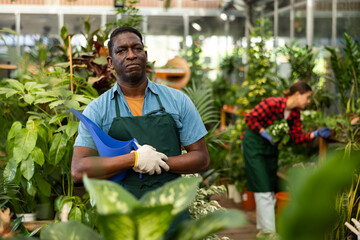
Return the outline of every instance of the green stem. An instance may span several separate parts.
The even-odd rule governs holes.
[[[44,113],[49,117],[52,118],[52,116],[50,114],[40,107],[38,105],[34,104],[34,106]]]
[[[61,128],[62,125],[60,120],[58,120],[59,125]],[[54,107],[55,114],[58,115],[58,114],[55,108]]]
[[[356,97],[356,100],[359,96],[358,89],[358,82],[354,67],[353,64],[351,68],[354,80],[354,85]]]
[[[58,195],[56,196],[60,196],[60,194],[56,191],[54,187],[53,186],[51,187],[53,191]]]
[[[64,181],[65,176],[63,176],[62,179],[62,183],[63,195],[66,195],[65,190],[65,179]]]

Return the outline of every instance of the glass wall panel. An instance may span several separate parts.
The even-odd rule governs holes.
[[[343,36],[345,32],[349,34],[352,37],[360,41],[360,0],[338,0],[337,3],[337,44],[342,45],[344,44]]]
[[[181,16],[148,16],[148,34],[151,35],[164,35],[183,36],[184,34],[184,24],[183,17]]]
[[[164,66],[167,62],[169,60],[175,57],[180,55],[180,51],[183,41],[183,37],[181,36],[159,35],[151,35],[147,34],[146,37],[146,44],[148,55],[148,61],[151,62],[155,62],[155,66],[158,67]]]
[[[0,28],[8,28],[15,29],[15,15],[13,14],[0,14]]]
[[[289,10],[287,11],[283,11],[279,13],[279,18],[278,29],[279,45],[283,45],[280,43],[284,41],[287,42],[289,41],[290,37],[290,23],[291,25],[290,18],[290,12]],[[280,40],[281,38],[281,42]]]
[[[290,43],[290,11],[285,11],[287,12],[280,12],[279,14],[279,18],[278,35],[277,44],[279,47],[283,47],[286,44]]]
[[[290,5],[290,0],[279,0],[278,5],[279,9],[280,8],[286,7]]]
[[[332,27],[332,0],[317,0],[315,1],[314,22],[314,33],[313,46],[326,46],[331,45]]]
[[[0,28],[8,28],[14,30],[15,30],[15,15],[13,14],[0,14]],[[16,37],[15,35],[2,33],[2,35],[7,45],[14,46],[16,45]],[[6,46],[5,46],[3,41],[0,40],[0,54],[2,53],[6,53],[7,51]]]
[[[295,8],[294,30],[294,37],[297,42],[302,45],[306,45],[306,7],[305,5],[300,7]]]
[[[116,21],[116,15],[108,15],[107,14],[106,23],[110,23],[111,22]]]
[[[42,34],[40,35],[57,34],[58,32],[58,19],[57,15],[53,14],[21,14],[21,34]]]
[[[85,32],[84,25],[84,20],[86,20],[88,16],[89,15],[64,15],[64,25],[65,23],[68,27],[68,32],[71,33],[80,34],[81,32]],[[93,31],[101,26],[101,16],[99,15],[90,15],[89,17],[90,19],[91,31]]]
[[[238,41],[239,40],[243,37],[244,37],[245,33],[245,18],[243,17],[235,17],[233,21],[230,22],[230,28],[229,35],[233,37],[234,41]]]
[[[192,35],[202,35],[206,37],[213,35],[225,35],[224,32],[224,21],[223,21],[218,17],[202,17],[193,16],[189,17],[189,25],[190,23],[189,30],[189,34]]]
[[[0,40],[0,64],[12,64],[16,63],[16,52],[15,50],[17,35],[7,34],[3,32],[1,34],[4,40]],[[15,29],[15,15],[13,14],[0,14],[0,28],[4,28]],[[4,68],[5,69],[0,69],[0,82],[3,78],[7,77],[11,77],[10,73],[14,73],[14,71],[13,70]],[[7,46],[5,44],[6,42]]]
[[[164,66],[167,62],[169,60],[176,56],[180,56],[180,50],[185,43],[184,38],[184,22],[182,16],[148,16],[148,24],[146,38],[146,43],[148,54],[148,60],[151,62],[155,61],[155,66],[159,67]]]

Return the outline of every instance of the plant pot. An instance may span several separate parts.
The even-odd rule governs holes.
[[[290,200],[290,197],[289,192],[279,192],[275,194],[277,200],[276,204],[277,210],[277,214],[281,214],[281,213],[285,207],[286,207]]]
[[[16,214],[17,217],[21,217],[21,219],[22,217],[21,222],[31,222],[36,220],[36,213],[24,213],[20,214]]]
[[[245,210],[254,210],[255,208],[255,202],[254,193],[252,192],[247,191],[247,189],[245,188],[243,188],[243,193],[241,195],[242,208]]]
[[[233,195],[233,199],[234,203],[241,203],[241,194],[237,189],[236,187]]]
[[[227,185],[228,193],[228,199],[233,199],[236,191],[237,191],[234,184],[229,184]]]
[[[41,203],[37,204],[36,211],[36,219],[39,220],[47,220],[54,219],[55,214],[53,204],[49,202],[45,202],[47,203]]]

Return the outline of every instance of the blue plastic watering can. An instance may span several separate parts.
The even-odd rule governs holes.
[[[138,143],[135,138],[129,141],[120,141],[115,139],[111,137],[107,134],[91,120],[81,113],[73,108],[69,109],[86,127],[90,133],[94,141],[100,156],[108,157],[112,157],[122,155],[129,153],[133,150],[139,149],[135,143]],[[109,178],[108,180],[115,181],[120,181],[124,179],[126,175],[126,170],[120,173]]]

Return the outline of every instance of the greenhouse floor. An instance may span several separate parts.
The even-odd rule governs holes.
[[[220,237],[228,237],[233,240],[251,240],[255,239],[255,236],[257,232],[256,227],[255,209],[251,211],[247,210],[243,210],[241,207],[241,203],[234,203],[233,200],[229,199],[224,195],[219,196],[217,195],[218,196],[213,196],[212,199],[217,200],[222,207],[229,209],[235,209],[239,210],[245,214],[248,220],[248,224],[244,226],[238,228],[230,229],[223,231],[217,234]]]

